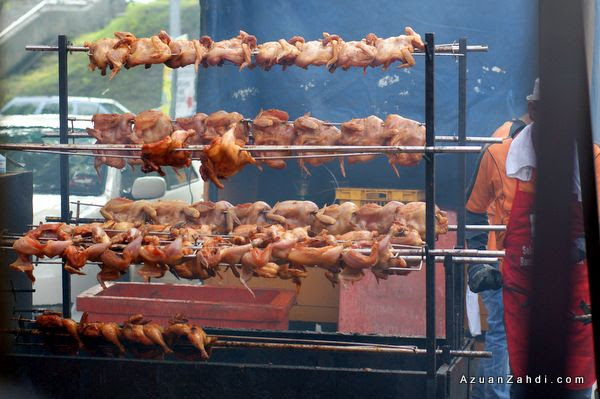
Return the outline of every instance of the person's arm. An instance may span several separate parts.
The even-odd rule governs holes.
[[[496,197],[496,188],[494,184],[497,171],[492,155],[486,147],[481,156],[473,176],[471,184],[467,192],[466,217],[466,224],[488,225],[488,217],[487,210],[493,202]],[[471,290],[475,293],[492,289],[499,289],[502,285],[502,278],[497,265],[483,264],[471,264],[468,268],[468,283]],[[488,241],[488,231],[483,230],[481,231],[466,231],[466,248],[483,250],[486,249]]]
[[[492,156],[486,148],[481,155],[476,168],[474,172],[470,186],[467,191],[466,216],[466,224],[488,225],[488,216],[487,211],[495,197],[495,191],[492,179],[492,173],[494,172]],[[488,240],[488,231],[466,231],[466,244],[467,248],[476,249],[486,249]]]

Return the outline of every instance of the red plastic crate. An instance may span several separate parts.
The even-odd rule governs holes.
[[[77,296],[77,310],[89,313],[91,321],[112,321],[121,322],[131,315],[139,313],[159,324],[167,325],[169,320],[177,314],[183,314],[188,320],[201,326],[236,328],[284,330],[288,328],[290,308],[295,304],[296,294],[294,290],[253,288],[256,299],[245,288],[200,286],[154,283],[112,283],[105,291],[98,284]]]

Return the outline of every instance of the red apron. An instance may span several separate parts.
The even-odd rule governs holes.
[[[503,290],[504,312],[510,366],[512,374],[516,377],[522,377],[526,375],[527,364],[529,307],[528,296],[530,290],[529,267],[532,263],[532,217],[534,210],[534,182],[518,182],[505,237],[504,244],[506,253],[503,262],[502,270],[504,283]],[[565,377],[584,376],[584,384],[566,384],[568,389],[582,389],[591,387],[596,379],[595,375],[592,325],[571,319],[568,331],[568,351]],[[587,268],[587,262],[583,261],[572,267],[572,296],[569,307],[570,312],[578,315],[583,313],[580,304],[581,300],[590,305],[590,299]],[[579,212],[574,219],[575,229],[582,232],[582,220]]]

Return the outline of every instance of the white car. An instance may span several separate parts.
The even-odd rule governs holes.
[[[0,115],[6,116],[11,115],[26,115],[55,114],[59,113],[59,96],[20,96],[12,99],[3,106],[0,110]],[[68,115],[92,115],[100,113],[126,113],[130,111],[121,104],[113,99],[89,97],[80,97],[70,96],[68,99]]]
[[[155,175],[144,175],[138,166],[135,171],[129,166],[121,170],[102,166],[99,177],[94,168],[94,156],[70,156],[70,208],[73,217],[92,218],[100,218],[99,208],[112,198],[123,197],[134,199],[178,199],[190,203],[203,200],[204,184],[199,174],[199,161],[194,161],[192,167],[182,170],[181,177],[170,168],[163,168],[166,174],[165,178]],[[61,210],[59,164],[59,155],[15,151],[6,153],[8,170],[32,170],[34,187],[33,204],[33,224],[45,222],[47,216],[60,216]],[[35,269],[36,282],[33,297],[33,304],[38,306],[62,303],[61,284],[61,267],[57,265],[41,265]],[[0,121],[0,142],[57,142],[56,138],[44,138],[48,132],[58,133],[55,129],[46,127],[25,127],[7,125],[6,121]],[[96,284],[97,266],[89,264],[84,268],[85,276],[76,276],[71,279],[73,304],[78,294]],[[94,140],[81,140],[77,143],[90,143]]]

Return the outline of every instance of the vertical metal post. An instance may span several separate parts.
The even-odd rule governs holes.
[[[436,339],[435,284],[435,257],[427,254],[426,261],[426,338],[427,360],[427,398],[436,398]],[[426,143],[427,147],[435,145],[434,111],[435,107],[434,84],[434,74],[435,42],[433,33],[426,33],[425,76],[425,111],[426,133]],[[435,153],[426,153],[426,244],[428,249],[434,249],[435,243]]]
[[[180,0],[169,0],[169,33],[173,38],[177,38],[181,36]],[[171,74],[171,93],[170,116],[174,119],[176,116],[176,103],[178,80],[178,69],[172,69]]]
[[[467,104],[467,39],[462,37],[459,41],[458,76],[458,145],[466,145],[466,126]],[[453,269],[454,287],[454,293],[455,297],[453,302],[454,339],[453,348],[457,349],[462,346],[464,334],[464,323],[465,283],[464,264],[460,263],[455,265]],[[466,154],[461,153],[457,155],[459,206],[457,212],[457,249],[461,249],[465,248],[466,200],[465,196],[466,190]]]
[[[58,36],[59,100],[60,144],[68,144],[68,90],[67,59],[68,54],[67,47],[67,37],[63,35]],[[60,155],[60,166],[59,164],[60,180],[61,208],[61,218],[63,222],[68,222],[70,213],[69,208],[69,159],[68,155]],[[70,306],[71,294],[71,285],[70,274],[62,267],[62,307],[63,317],[68,318],[71,316]]]
[[[466,145],[466,101],[467,93],[466,89],[467,71],[467,39],[462,37],[459,41],[458,74],[458,145]],[[457,247],[461,248],[465,248],[465,224],[466,216],[465,205],[466,173],[466,155],[462,153],[457,154],[458,187],[459,199],[459,206],[457,212]]]
[[[456,306],[455,302],[458,296],[456,292],[456,272],[455,268],[459,265],[454,263],[451,256],[445,256],[444,260],[445,294],[445,332],[446,346],[450,349],[456,349],[456,344],[457,340],[456,333],[456,317],[455,312]]]

